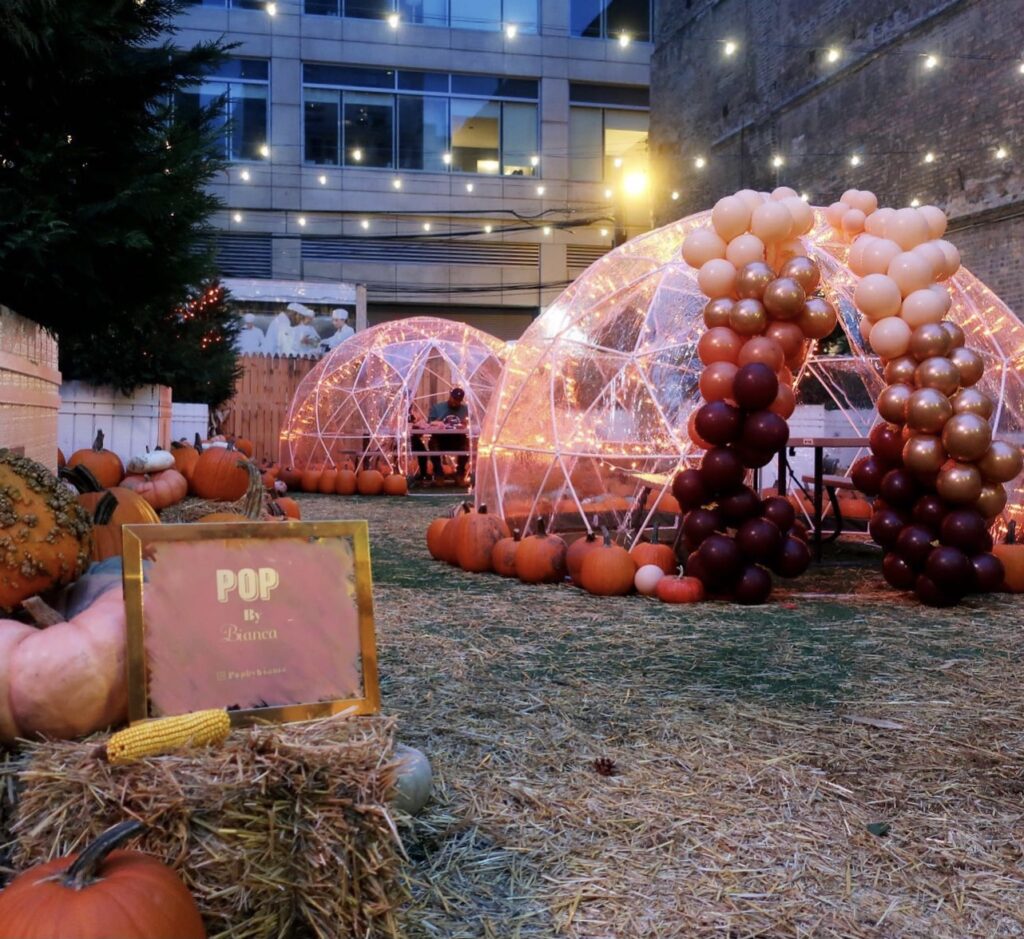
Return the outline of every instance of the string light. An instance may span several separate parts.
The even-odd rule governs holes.
[[[239,212],[235,212],[232,217],[234,222],[239,223],[243,222],[243,215]]]
[[[609,233],[608,229],[606,228],[602,228],[601,227],[600,232],[601,237],[607,237]]]
[[[240,173],[240,179],[245,182],[247,182],[251,179],[250,173],[247,169],[243,169]]]
[[[727,40],[724,42],[723,51],[725,56],[730,57],[736,53],[738,49],[737,43],[731,40]]]
[[[328,180],[327,176],[325,174],[321,174],[318,178],[318,182],[322,185],[326,185]]]
[[[273,2],[267,3],[265,8],[268,15],[272,17],[276,16],[277,12],[277,5]]]
[[[704,168],[706,165],[706,159],[702,156],[697,156],[694,161],[695,168],[699,170]]]
[[[299,216],[297,220],[299,227],[305,227],[307,223],[307,219],[303,216]]]
[[[606,188],[604,191],[604,198],[608,199],[612,198],[613,194],[613,190],[610,188]]]
[[[370,221],[367,219],[363,219],[360,223],[362,229],[367,231],[370,227]]]
[[[920,206],[921,203],[919,198],[915,197],[910,201],[910,206],[915,208]]]
[[[532,155],[530,158],[530,163],[532,167],[539,167],[540,159],[539,155]]]
[[[924,65],[925,69],[931,70],[937,67],[939,63],[938,57],[933,54],[926,54],[924,60]]]
[[[624,48],[628,46],[631,40],[629,34],[624,32],[619,35],[618,43],[620,47]]]
[[[484,227],[484,231],[487,235],[488,234],[492,233],[494,227],[490,224],[486,224]]]
[[[355,162],[361,162],[363,157],[362,150],[358,148],[353,149],[351,154],[352,158]]]
[[[400,22],[400,18],[398,13],[392,12],[387,17],[387,22],[390,28],[394,30],[398,29]]]
[[[1000,146],[995,153],[995,158],[1001,160],[1006,158],[1008,154],[1007,150],[1003,147]]]
[[[853,154],[850,159],[850,164],[855,167],[861,165],[862,160],[859,154]]]
[[[470,182],[465,184],[466,191],[470,193],[474,192],[474,184]]]
[[[539,196],[543,196],[546,190],[544,185],[540,185],[536,187],[536,194]]]
[[[452,162],[452,154],[449,152],[445,152],[442,156],[442,161],[446,166],[450,166]]]
[[[426,222],[422,226],[424,231],[430,231],[432,226],[430,222]]]
[[[260,146],[259,151],[260,155],[265,158],[269,158],[270,154],[270,147],[265,143]]]
[[[392,180],[392,185],[394,189],[398,190],[402,188],[402,181],[399,177]]]
[[[936,159],[935,155],[932,151],[928,151],[924,157],[924,162],[928,164],[933,163]]]
[[[678,201],[680,197],[680,195],[679,191],[672,191],[671,196],[672,201]]]
[[[809,202],[809,197],[808,193],[804,192],[800,192],[800,197],[803,201],[808,202]]]
[[[771,164],[773,168],[779,168],[783,166],[784,162],[783,158],[779,155],[772,156]]]
[[[518,31],[517,25],[513,24],[507,24],[505,28],[505,35],[507,39],[512,40],[516,38]]]
[[[543,229],[543,234],[546,236],[550,236],[552,232],[552,228],[549,226],[544,226]]]
[[[623,186],[626,193],[633,196],[638,195],[646,190],[647,186],[647,175],[642,172],[633,172],[627,174],[623,181]]]
[[[826,59],[828,63],[834,63],[839,60],[841,53],[837,47],[832,46],[828,48],[826,55]]]
[[[1024,62],[1021,62],[1018,68],[1018,71],[1022,74],[1024,74]]]
[[[617,157],[613,159],[613,164],[615,168],[621,168],[623,164],[623,161],[621,157]]]

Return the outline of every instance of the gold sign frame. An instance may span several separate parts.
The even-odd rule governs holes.
[[[143,563],[143,547],[146,543],[209,541],[237,539],[294,539],[349,538],[352,544],[363,697],[231,710],[228,714],[234,727],[263,722],[294,722],[329,716],[344,711],[355,714],[371,714],[379,711],[381,705],[377,662],[368,529],[367,521],[297,521],[288,523],[272,522],[254,522],[187,524],[127,524],[123,526],[123,580],[127,622],[127,654],[128,716],[131,723],[149,718],[149,678],[145,642]]]

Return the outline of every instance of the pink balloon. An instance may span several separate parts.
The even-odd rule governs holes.
[[[931,238],[927,219],[916,208],[904,208],[898,210],[890,219],[887,226],[887,236],[898,243],[904,250],[908,251]]]
[[[735,297],[737,271],[736,267],[727,260],[715,258],[707,261],[700,267],[697,278],[699,287],[704,294],[710,298],[727,297]]]
[[[869,243],[877,239],[872,235],[864,233],[857,237],[854,241],[848,257],[847,265],[853,273],[861,277],[870,271],[864,270],[863,261],[864,252]]]
[[[846,204],[849,208],[853,208],[859,191],[851,188],[845,191],[840,198],[840,201]]]
[[[728,196],[719,200],[715,205],[712,211],[712,223],[717,234],[727,242],[746,232],[749,228],[752,211],[743,199],[736,196]]]
[[[726,251],[726,242],[715,232],[708,228],[699,228],[687,235],[682,244],[682,254],[684,261],[692,267],[699,268],[712,259],[721,259],[725,257]]]
[[[842,221],[843,217],[850,208],[845,203],[839,202],[834,202],[825,209],[825,216],[831,226],[835,229],[840,230],[842,226]]]
[[[866,219],[865,213],[858,209],[850,209],[843,215],[842,222],[842,228],[845,234],[849,237],[855,236],[864,230],[864,226]]]
[[[743,200],[749,207],[752,211],[765,201],[763,195],[751,189],[743,189],[734,194]]]
[[[765,243],[784,240],[790,236],[793,226],[793,219],[786,207],[777,202],[765,202],[753,210],[751,222],[751,231]]]
[[[777,201],[782,201],[788,198],[795,197],[799,198],[798,193],[790,187],[782,186],[774,189],[771,194],[770,198]]]
[[[943,317],[946,312],[942,297],[930,288],[924,288],[910,293],[903,302],[900,315],[911,329],[930,323],[938,323]]]
[[[752,234],[746,233],[733,238],[729,243],[726,249],[726,259],[735,265],[738,269],[752,262],[765,260],[765,245],[758,237]]]
[[[909,325],[898,317],[888,317],[876,322],[871,329],[869,341],[872,349],[884,359],[896,358],[905,354],[908,350],[912,331]]]
[[[787,208],[793,219],[793,233],[798,235],[808,233],[814,225],[814,214],[809,204],[798,196],[794,195],[781,199],[782,204]]]
[[[870,339],[870,334],[874,324],[867,316],[860,316],[858,325],[861,338],[865,345],[869,345]]]
[[[945,232],[947,225],[947,218],[944,212],[936,206],[930,205],[919,207],[919,211],[925,219],[928,225],[931,239],[940,239]]]
[[[873,321],[877,321],[887,317],[894,317],[900,312],[902,299],[898,286],[889,276],[881,274],[870,274],[861,279],[855,290],[854,301],[858,309]]]
[[[937,247],[942,251],[946,262],[943,270],[943,274],[940,279],[945,279],[954,275],[959,268],[961,263],[961,257],[957,248],[951,242],[940,239],[934,242]]]
[[[851,207],[860,210],[867,216],[871,215],[877,208],[878,204],[877,198],[872,192],[865,190],[855,190],[853,195],[847,200]]]
[[[949,291],[945,285],[936,283],[929,286],[929,290],[937,295],[942,305],[943,317],[947,315],[952,305],[952,297]]]
[[[923,289],[934,282],[933,268],[925,258],[915,252],[901,252],[891,261],[887,273],[896,283],[904,297],[917,290]]]
[[[863,248],[862,265],[866,274],[886,274],[892,261],[902,250],[896,242],[885,238],[877,238]]]
[[[945,256],[941,249],[936,245],[934,241],[930,241],[922,244],[913,249],[912,253],[924,258],[931,267],[932,271],[932,281],[934,282],[942,272],[945,266]]]
[[[867,231],[881,238],[885,238],[888,221],[895,213],[894,209],[885,206],[885,208],[877,209],[868,215],[865,225]]]

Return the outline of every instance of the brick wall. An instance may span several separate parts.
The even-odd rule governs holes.
[[[1024,220],[1024,173],[1024,76],[1018,69],[1024,55],[1024,0],[781,0],[662,0],[652,67],[651,153],[660,191],[679,190],[679,201],[660,200],[658,224],[712,205],[717,198],[746,186],[765,189],[784,184],[807,193],[814,204],[828,204],[849,187],[873,189],[884,204],[905,205],[915,198],[944,207],[966,264],[1020,313],[1024,313]],[[736,40],[740,49],[730,60],[722,53],[722,39]],[[923,53],[934,53],[941,61],[936,69],[925,69]],[[830,45],[843,51],[837,63],[826,60]],[[692,162],[697,155],[707,158],[707,168],[698,171]],[[774,153],[786,159],[781,169],[770,166]],[[1008,148],[1008,159],[994,158],[999,145]],[[861,154],[861,166],[849,164],[853,153]],[[923,161],[929,149],[937,156],[932,164]]]

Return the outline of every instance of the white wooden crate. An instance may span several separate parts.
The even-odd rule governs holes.
[[[90,447],[98,430],[103,430],[105,447],[117,453],[126,465],[130,458],[158,445],[167,449],[171,439],[172,396],[170,387],[153,385],[139,388],[131,396],[125,396],[111,387],[91,385],[83,382],[73,381],[62,385],[58,429],[58,442],[67,457],[75,450]]]

